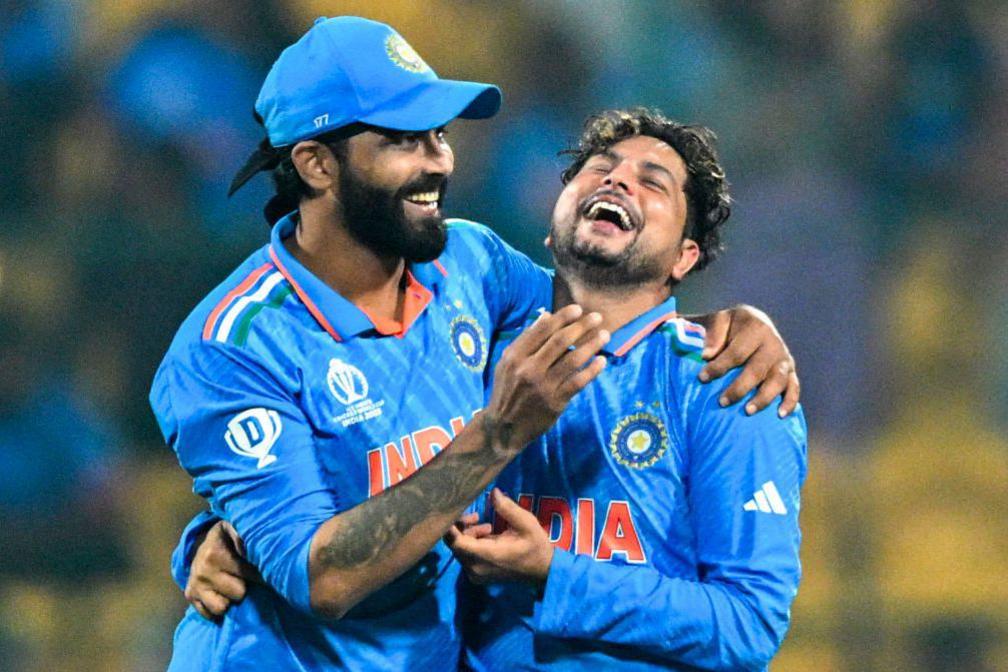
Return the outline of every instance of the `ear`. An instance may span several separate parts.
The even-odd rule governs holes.
[[[337,183],[339,164],[331,150],[323,144],[312,140],[308,140],[297,143],[292,150],[291,155],[292,162],[304,182],[314,190],[323,192],[334,187]]]
[[[680,282],[699,260],[700,254],[700,248],[696,242],[688,238],[684,238],[680,245],[678,258],[672,269],[672,277],[676,282]]]

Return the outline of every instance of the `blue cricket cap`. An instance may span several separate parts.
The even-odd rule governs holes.
[[[479,119],[494,116],[501,106],[501,91],[492,84],[441,79],[402,37],[388,25],[359,17],[345,16],[332,18],[320,17],[300,39],[282,52],[267,74],[255,104],[255,113],[267,132],[267,137],[234,178],[228,193],[233,193],[257,172],[274,168],[280,162],[278,148],[342,129],[352,134],[369,126],[405,131],[424,131],[442,126],[457,118]]]
[[[272,147],[283,147],[357,122],[396,130],[421,131],[439,127],[458,117],[475,119],[492,117],[500,108],[501,94],[498,88],[489,84],[441,79],[400,35],[388,25],[357,17],[317,18],[312,28],[295,43],[283,51],[266,77],[255,105],[256,112],[262,118]]]

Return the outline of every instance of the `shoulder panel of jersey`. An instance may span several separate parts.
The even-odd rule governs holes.
[[[215,305],[205,320],[201,334],[202,339],[242,346],[246,344],[254,319],[265,311],[278,309],[293,292],[293,288],[272,262],[266,262],[251,271],[236,285],[229,290]]]
[[[700,325],[680,317],[676,317],[668,320],[659,327],[658,331],[669,335],[669,343],[673,349],[679,356],[698,362],[702,361],[702,352],[704,347],[705,329]]]
[[[294,294],[293,288],[268,256],[268,244],[253,253],[199,303],[181,325],[172,347],[181,347],[202,341],[244,347],[252,334],[266,322],[272,322],[280,316],[283,307],[292,305],[287,299]]]
[[[727,376],[704,384],[698,379],[698,375],[703,366],[702,352],[704,345],[705,330],[702,326],[679,317],[675,317],[668,320],[657,329],[654,338],[659,339],[666,351],[664,355],[668,362],[668,371],[670,379],[663,383],[665,387],[665,403],[669,409],[679,409],[676,413],[681,423],[678,429],[685,436],[688,409],[701,406],[696,400],[699,396],[705,398],[711,394],[719,394],[726,386],[725,377],[733,379],[735,375]]]
[[[485,225],[468,220],[457,218],[449,218],[445,220],[448,233],[446,248],[439,259],[442,263],[456,266],[454,270],[465,272],[481,271],[485,272],[492,269],[500,246],[503,242],[495,232]]]

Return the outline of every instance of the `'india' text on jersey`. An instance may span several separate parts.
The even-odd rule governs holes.
[[[275,224],[271,242],[252,256],[196,308],[182,325],[156,375],[150,398],[163,434],[194,481],[194,491],[210,503],[211,512],[195,520],[190,530],[218,517],[231,522],[244,540],[249,560],[260,570],[268,586],[250,585],[246,598],[217,622],[206,621],[191,607],[176,631],[171,670],[412,670],[453,668],[460,646],[455,621],[457,565],[441,542],[408,572],[334,622],[313,615],[309,601],[308,554],[311,538],[321,523],[398,483],[441,451],[484,404],[483,373],[495,331],[521,325],[532,306],[543,305],[550,293],[549,276],[482,226],[458,221],[450,223],[446,250],[437,261],[407,268],[403,323],[397,331],[372,319],[309,272],[286,249],[282,240],[294,231],[294,214]],[[184,559],[175,554],[176,577],[184,580]]]
[[[789,623],[789,609],[800,579],[798,511],[800,487],[806,472],[806,430],[801,411],[780,420],[773,405],[749,418],[742,403],[722,409],[717,400],[738,372],[704,385],[698,381],[703,330],[677,316],[673,297],[616,331],[605,349],[608,364],[599,377],[571,402],[554,427],[519,455],[500,475],[496,485],[536,515],[554,543],[554,556],[542,595],[526,584],[509,583],[468,589],[464,634],[469,665],[480,671],[547,670],[579,672],[586,670],[762,670],[779,645]]]

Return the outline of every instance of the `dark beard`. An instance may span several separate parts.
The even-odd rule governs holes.
[[[443,176],[425,175],[393,192],[375,187],[358,178],[345,163],[341,167],[339,180],[340,200],[347,228],[353,237],[379,255],[402,258],[408,263],[419,263],[431,261],[439,257],[445,248],[448,233],[441,215],[426,216],[414,221],[407,218],[403,198],[408,194],[420,192],[438,190],[440,194],[439,202],[443,203],[447,182]]]
[[[666,274],[660,259],[645,257],[637,253],[637,237],[625,248],[617,254],[608,253],[590,244],[576,241],[576,227],[569,227],[564,236],[558,236],[554,226],[552,233],[554,261],[558,272],[567,278],[575,278],[586,286],[596,289],[614,289],[624,287],[635,286],[661,278]]]

